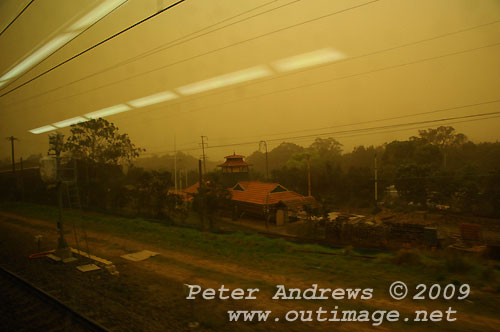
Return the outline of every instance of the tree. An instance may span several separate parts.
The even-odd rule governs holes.
[[[216,226],[217,214],[220,210],[229,210],[231,199],[231,192],[223,185],[220,172],[210,172],[206,174],[207,181],[198,188],[198,194],[194,195],[193,208],[199,213],[202,224],[201,225],[202,231],[205,227],[204,222],[206,216],[208,219],[210,231],[214,231]]]
[[[450,147],[462,145],[468,141],[467,137],[463,134],[459,133],[456,133],[454,128],[450,126],[441,126],[435,129],[419,130],[419,134],[421,138],[427,141],[428,143],[439,146],[443,154],[443,165],[445,169],[447,166],[447,154]],[[412,138],[415,139],[415,137]]]
[[[443,155],[438,147],[431,144],[426,143],[422,144],[419,144],[415,149],[414,159],[417,164],[422,165],[427,165],[435,169],[439,168],[442,163],[443,159]]]
[[[63,145],[63,151],[69,152],[73,158],[83,160],[83,167],[78,167],[80,180],[83,177],[85,181],[84,191],[87,205],[106,207],[108,198],[114,194],[110,192],[112,186],[120,187],[113,182],[119,182],[119,174],[121,175],[118,164],[131,164],[131,161],[139,155],[144,149],[138,148],[133,144],[127,134],[122,134],[116,126],[106,120],[100,118],[77,124],[71,126],[71,134]]]
[[[169,172],[165,172],[151,171],[151,178],[149,184],[149,188],[152,211],[151,211],[154,216],[158,218],[164,218],[164,209],[167,205],[167,201],[168,189],[171,184],[171,175]],[[169,212],[169,217],[171,214],[169,210]]]
[[[432,144],[438,145],[442,148],[454,145],[459,145],[463,144],[467,142],[467,138],[464,134],[456,133],[454,128],[450,126],[441,126],[433,130],[432,128],[425,130],[419,130],[420,137]]]
[[[428,185],[430,171],[429,167],[415,164],[404,164],[399,167],[396,174],[395,185],[398,192],[407,202],[413,202],[425,207],[427,203]]]
[[[133,159],[139,156],[139,153],[146,150],[134,146],[127,134],[120,134],[118,128],[113,124],[104,119],[100,118],[76,124],[71,126],[71,134],[64,145],[64,150],[70,152],[77,157],[88,160],[94,163],[116,164],[125,163],[129,164]]]
[[[500,217],[500,169],[495,170],[497,171],[493,171],[488,174],[488,180],[486,181],[484,195],[484,199],[489,206],[489,216]]]
[[[372,169],[374,165],[374,158],[376,154],[382,156],[384,152],[383,147],[376,148],[372,146],[366,147],[362,146],[356,146],[351,153],[344,154],[342,159],[343,169],[347,170],[352,167],[364,167]]]
[[[278,146],[268,152],[269,171],[271,174],[273,170],[277,170],[282,168],[287,162],[291,156],[295,153],[299,153],[304,151],[303,147],[293,143],[283,142]],[[248,163],[252,164],[254,169],[265,175],[266,172],[265,154],[259,151],[255,151],[246,159]]]
[[[309,149],[317,152],[322,155],[331,155],[340,156],[340,155],[342,151],[342,144],[333,138],[330,137],[325,139],[319,137],[315,139],[315,141],[310,145]]]

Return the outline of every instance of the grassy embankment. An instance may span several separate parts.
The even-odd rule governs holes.
[[[469,283],[473,290],[481,290],[481,302],[486,305],[480,308],[482,314],[495,314],[495,308],[500,302],[497,295],[500,291],[500,280],[498,266],[476,257],[459,256],[445,251],[434,252],[418,250],[409,250],[397,253],[377,253],[374,259],[366,259],[355,256],[359,254],[356,250],[333,249],[317,245],[298,244],[279,239],[271,239],[258,235],[250,235],[241,233],[221,234],[200,231],[190,228],[170,226],[138,218],[131,219],[93,213],[81,213],[77,211],[65,210],[64,215],[67,225],[82,222],[86,224],[87,229],[141,241],[166,249],[177,251],[244,266],[271,274],[286,275],[295,280],[305,280],[325,286],[330,284],[335,286],[370,287],[384,292],[392,281],[403,280],[409,285],[438,283],[443,284],[452,283],[456,284]],[[47,221],[47,226],[51,227],[57,219],[57,207],[9,202],[0,204],[0,210],[31,218]],[[197,223],[196,216],[191,214],[189,222]],[[273,287],[263,282],[262,287]]]

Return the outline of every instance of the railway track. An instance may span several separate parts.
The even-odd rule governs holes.
[[[38,288],[14,273],[0,267],[0,331],[69,331],[73,332],[88,331],[96,331],[103,332],[110,331],[98,323],[76,312],[49,294]]]

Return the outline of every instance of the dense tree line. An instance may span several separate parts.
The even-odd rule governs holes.
[[[500,142],[472,143],[464,134],[455,132],[454,127],[442,126],[434,129],[421,130],[417,135],[404,140],[397,140],[378,146],[358,146],[348,153],[343,152],[341,143],[333,138],[317,138],[307,148],[287,141],[268,152],[269,180],[280,183],[289,189],[308,195],[308,168],[311,175],[311,193],[329,210],[345,207],[362,208],[375,207],[374,192],[374,165],[376,159],[378,166],[378,202],[395,209],[447,209],[484,216],[500,217]],[[99,119],[71,126],[71,135],[65,140],[64,149],[67,156],[78,160],[78,181],[84,206],[121,213],[131,213],[170,220],[185,217],[186,212],[178,207],[182,205],[180,197],[173,194],[172,156],[148,158],[165,166],[154,170],[148,170],[132,165],[143,149],[135,147],[126,134],[121,133],[112,123]],[[219,205],[210,200],[221,196],[227,201],[227,195],[218,184],[216,171],[211,175],[212,187],[205,188],[207,201],[195,201],[195,207],[209,214],[208,221],[212,224],[214,212],[208,207]],[[250,175],[252,179],[266,180],[266,155],[257,150],[246,159],[252,165]],[[46,201],[51,197],[40,180],[32,176],[24,178],[24,188],[31,188],[38,192],[23,192],[24,197],[42,197]],[[188,186],[198,181],[196,158],[182,154],[178,159],[190,168]],[[19,182],[6,180],[4,188],[19,188]],[[2,194],[12,197],[12,191],[3,190]]]
[[[348,153],[342,153],[342,145],[333,138],[318,138],[308,147],[302,147],[293,143],[283,143],[269,152],[268,159],[273,181],[279,182],[289,188],[303,194],[307,194],[307,160],[310,164],[312,194],[329,208],[350,207],[374,207],[374,166],[376,157],[378,165],[378,184],[379,200],[390,207],[399,208],[448,209],[485,216],[500,216],[500,142],[474,144],[463,134],[455,132],[454,127],[442,126],[437,128],[419,131],[419,135],[400,141],[395,141],[378,146],[358,146]],[[255,167],[254,177],[258,178],[260,173],[265,173],[265,157],[263,153],[256,151],[246,159]],[[393,185],[397,191],[397,196],[388,194],[388,190]]]

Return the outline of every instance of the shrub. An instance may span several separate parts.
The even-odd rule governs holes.
[[[400,249],[395,256],[390,259],[392,263],[394,263],[400,265],[414,265],[421,264],[422,262],[420,254],[418,251],[411,249]]]
[[[462,255],[458,253],[452,252],[450,252],[445,255],[445,266],[447,271],[449,272],[458,273],[456,272],[461,273],[466,272],[470,270],[472,266],[471,262],[465,257]]]

